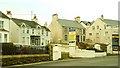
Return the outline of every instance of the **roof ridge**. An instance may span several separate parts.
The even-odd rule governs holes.
[[[118,21],[119,20],[107,19],[103,19],[106,20]]]
[[[23,19],[15,18],[11,18],[14,19],[20,20],[29,21],[34,22],[34,21]]]
[[[60,19],[61,20],[73,21],[76,22],[74,20],[64,19]],[[59,20],[59,19],[58,19],[58,20]]]

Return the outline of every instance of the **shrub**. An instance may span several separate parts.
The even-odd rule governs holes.
[[[85,50],[95,50],[95,52],[104,52],[104,51],[96,49],[97,48],[88,48]]]
[[[26,46],[28,45],[24,46],[21,46],[21,44],[18,48],[18,46],[13,44],[14,43],[2,43],[2,54],[5,55],[11,55],[24,54],[49,54],[48,50],[49,52],[49,50],[48,46]]]

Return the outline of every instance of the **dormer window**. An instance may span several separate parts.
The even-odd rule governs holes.
[[[25,25],[22,25],[22,32],[25,33]]]

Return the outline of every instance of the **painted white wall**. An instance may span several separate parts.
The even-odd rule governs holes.
[[[0,31],[0,32],[2,36],[1,37],[1,41],[0,42],[3,42],[1,43],[5,42],[4,39],[4,34],[7,34],[7,42],[10,42],[11,41],[10,36],[10,31],[9,33],[10,29],[10,20],[5,18],[0,18],[1,21],[3,21],[3,29],[7,30],[9,32],[4,31]]]
[[[0,43],[4,43],[5,41],[4,35],[7,34],[7,42],[10,42],[9,36],[9,32],[0,31],[1,37]]]
[[[19,26],[16,25],[15,22],[14,23],[11,19],[10,21],[10,36],[11,42],[19,44],[21,39],[20,38],[20,30]]]

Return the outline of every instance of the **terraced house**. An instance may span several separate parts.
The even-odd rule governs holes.
[[[101,14],[101,18],[97,18],[94,23],[90,26],[86,32],[87,32],[86,35],[86,39],[92,40],[90,41],[93,43],[100,43],[109,44],[113,46],[114,48],[114,46],[118,46],[119,45],[118,42],[119,42],[118,39],[119,41],[118,34],[118,21],[117,20],[105,19],[104,18],[103,14],[102,16]]]
[[[27,45],[39,45],[44,46],[50,43],[50,30],[46,27],[44,27],[38,24],[37,22],[37,18],[35,15],[32,21],[22,19],[12,18],[11,13],[12,12],[7,12],[7,14],[10,18],[10,22],[11,22],[10,26],[10,30],[11,40],[14,44]],[[48,37],[46,40],[45,37]],[[47,40],[48,43],[46,43]]]
[[[3,43],[10,42],[10,18],[5,15],[5,14],[0,11],[0,43]]]
[[[58,14],[53,14],[52,17],[52,21],[50,25],[49,26],[50,31],[51,31],[52,42],[55,43],[67,43],[68,45],[69,41],[69,32],[72,28],[73,29],[75,30],[76,42],[84,42],[85,40],[85,28],[81,25],[79,21],[80,21],[80,17],[76,17],[75,20],[71,20],[61,19],[58,18]]]

